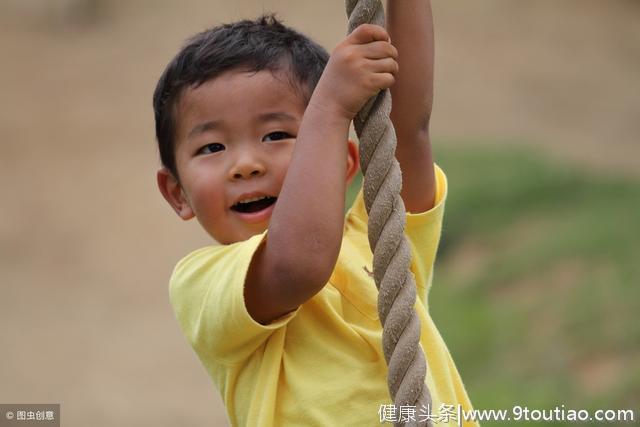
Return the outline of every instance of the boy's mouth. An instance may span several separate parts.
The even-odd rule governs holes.
[[[235,204],[231,208],[232,210],[241,213],[253,213],[261,211],[271,206],[276,202],[277,198],[270,196],[258,196],[242,200]]]

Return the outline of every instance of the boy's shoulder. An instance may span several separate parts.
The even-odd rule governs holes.
[[[407,227],[411,228],[413,225],[427,222],[434,217],[442,216],[445,202],[447,198],[448,190],[448,184],[446,174],[438,165],[434,163],[434,168],[436,188],[434,206],[429,210],[424,212],[414,213],[407,212],[406,217],[407,222],[404,230],[408,232]],[[364,200],[363,188],[360,189],[352,206],[347,213],[347,223],[350,223],[357,228],[361,228],[362,224],[366,228],[368,221],[368,215]]]
[[[225,281],[243,279],[242,272],[246,273],[253,255],[263,240],[266,233],[266,231],[246,240],[226,245],[218,244],[202,247],[191,252],[178,261],[172,272],[170,280],[170,289],[172,296],[175,292],[187,290],[196,284],[209,283],[213,281]]]

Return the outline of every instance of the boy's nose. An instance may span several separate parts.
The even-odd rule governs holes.
[[[239,179],[243,179],[260,176],[264,174],[266,169],[263,162],[259,161],[255,159],[241,159],[234,165],[230,171],[230,178],[235,180]]]

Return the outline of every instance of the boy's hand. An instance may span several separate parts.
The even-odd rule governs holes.
[[[369,98],[375,95],[381,90],[389,88],[394,84],[398,66],[397,59],[398,53],[396,49],[390,42],[388,32],[378,25],[364,24],[357,28],[342,41],[333,51],[312,98],[312,102],[321,103],[324,108],[329,107],[346,119],[352,120]]]

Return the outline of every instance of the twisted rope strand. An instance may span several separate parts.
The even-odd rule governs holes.
[[[375,283],[379,291],[378,302],[378,312],[383,328],[382,342],[384,355],[388,365],[388,389],[396,407],[411,406],[418,408],[431,408],[431,395],[425,383],[426,371],[426,360],[420,345],[420,321],[414,309],[416,298],[416,287],[413,275],[410,271],[411,254],[409,245],[404,233],[406,211],[400,194],[402,183],[401,171],[398,162],[395,158],[396,136],[390,117],[391,107],[391,96],[387,89],[368,101],[354,119],[354,127],[361,142],[359,150],[364,179],[363,188],[365,206],[369,216],[368,233],[369,242],[373,252],[373,269]],[[384,26],[384,10],[380,0],[346,0],[346,9],[349,20],[348,33],[363,23],[371,23]],[[395,425],[432,426],[430,420],[401,423]]]

